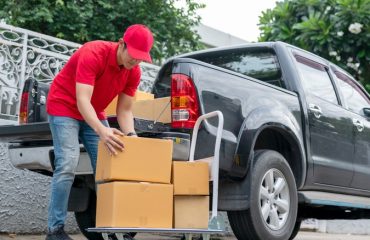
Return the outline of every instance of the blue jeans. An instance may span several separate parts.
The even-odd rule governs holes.
[[[95,175],[96,166],[97,152],[99,137],[91,127],[86,122],[67,117],[53,116],[49,115],[49,122],[53,140],[55,158],[54,163],[55,167],[51,184],[51,196],[48,213],[48,230],[51,232],[59,227],[64,225],[67,213],[68,201],[71,188],[74,180],[76,168],[78,164],[80,151],[79,141],[81,141],[85,148],[90,158]],[[108,126],[108,122],[105,120],[101,122],[106,126]]]

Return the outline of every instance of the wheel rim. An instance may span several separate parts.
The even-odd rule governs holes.
[[[264,176],[260,185],[259,198],[259,209],[262,217],[265,223],[270,229],[275,230],[279,230],[283,227],[287,220],[289,214],[290,204],[290,195],[288,185],[286,180],[283,174],[277,169],[269,169]]]

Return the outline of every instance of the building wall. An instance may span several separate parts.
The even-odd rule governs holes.
[[[50,182],[51,178],[26,170],[15,169],[10,163],[8,154],[7,143],[0,142],[0,232],[13,233],[41,233],[46,231],[47,227],[47,212],[50,193]],[[74,219],[73,214],[69,213],[66,229],[71,232],[75,232],[79,230]]]
[[[201,24],[193,29],[197,31],[201,38],[201,42],[202,42],[208,47],[219,47],[233,45],[244,44],[248,42],[245,40],[223,32],[208,26]]]

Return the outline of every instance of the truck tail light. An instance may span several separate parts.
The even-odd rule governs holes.
[[[20,110],[19,117],[19,122],[20,124],[24,124],[28,122],[28,106],[29,96],[29,92],[27,91],[28,92],[23,92],[21,98]]]
[[[197,119],[199,116],[199,104],[194,84],[192,80],[189,76],[182,74],[172,74],[171,79],[171,101],[172,123],[172,128],[193,128]]]
[[[37,82],[34,80],[30,78],[25,80],[23,89],[21,97],[21,100],[19,114],[19,124],[25,124],[29,122],[30,112],[30,105],[32,105],[32,101],[30,104],[30,96],[32,99],[35,89],[33,88],[37,87]]]

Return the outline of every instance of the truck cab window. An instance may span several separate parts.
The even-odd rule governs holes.
[[[332,83],[325,66],[303,57],[296,55],[297,65],[298,69],[301,74],[302,79],[302,83],[306,92],[326,100],[335,104],[338,104],[338,100]]]
[[[247,48],[243,49],[236,49],[220,51],[210,52],[206,54],[201,54],[192,56],[190,57],[216,66],[240,73],[244,75],[252,77],[265,82],[279,87],[286,88],[286,86],[282,78],[281,69],[277,57],[275,53],[272,49],[266,48]]]
[[[335,71],[334,73],[338,80],[339,86],[344,98],[347,103],[349,110],[350,110],[358,114],[364,115],[363,114],[362,109],[366,107],[370,107],[370,100],[359,86],[350,78],[341,72]]]

